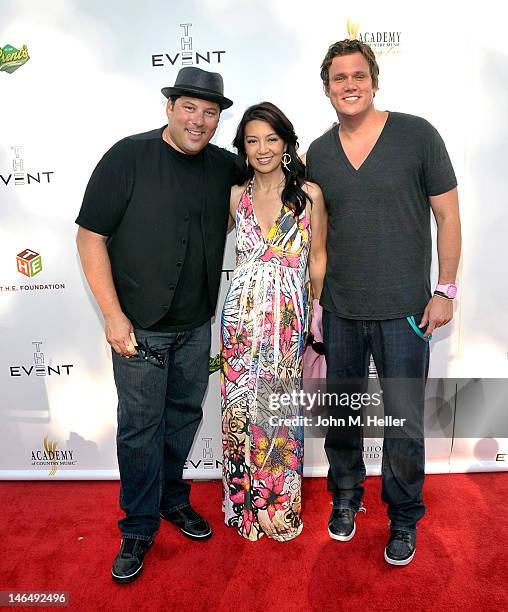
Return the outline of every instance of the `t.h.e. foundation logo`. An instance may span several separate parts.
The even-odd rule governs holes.
[[[42,271],[42,258],[40,254],[30,249],[26,249],[17,254],[16,259],[17,268],[18,272],[28,277],[33,277]]]
[[[19,284],[9,284],[3,283],[0,279],[0,294],[9,293],[53,290],[62,290],[66,288],[64,282],[46,282],[39,278],[34,281],[30,279],[40,274],[43,270],[42,257],[40,253],[27,247],[16,255],[16,268],[19,273],[31,281]],[[42,277],[47,276],[44,273]]]

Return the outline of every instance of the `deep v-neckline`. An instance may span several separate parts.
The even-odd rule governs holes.
[[[262,228],[259,222],[255,211],[253,199],[253,188],[254,180],[252,179],[249,183],[247,187],[247,195],[250,201],[252,211],[255,224],[259,230],[260,235],[264,242],[268,243],[273,234],[277,227],[279,222],[285,211],[284,203],[281,203],[281,207],[278,214],[271,227],[266,237],[265,236]]]
[[[339,133],[339,127],[335,131],[336,140],[340,153],[348,168],[355,176],[358,176],[365,166],[369,164],[376,155],[377,150],[380,146],[380,144],[384,139],[385,134],[390,121],[391,114],[388,112],[385,122],[376,140],[365,158],[359,167],[355,168],[345,151]]]

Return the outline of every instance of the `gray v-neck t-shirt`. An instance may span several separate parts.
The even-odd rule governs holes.
[[[436,129],[423,118],[391,111],[379,138],[363,164],[356,170],[345,154],[335,127],[313,142],[307,153],[307,178],[321,186],[328,212],[327,267],[321,301],[323,308],[343,318],[362,320],[378,320],[399,318],[422,313],[430,297],[430,268],[432,252],[429,197],[445,193],[457,186],[454,171],[443,141]]]

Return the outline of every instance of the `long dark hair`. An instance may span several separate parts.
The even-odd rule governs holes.
[[[292,124],[280,109],[270,102],[262,102],[247,108],[238,126],[233,145],[237,150],[245,169],[244,180],[251,179],[255,173],[251,165],[247,166],[247,157],[245,147],[245,127],[248,122],[254,120],[259,120],[267,122],[277,134],[287,145],[287,152],[291,157],[287,171],[283,164],[281,167],[285,176],[285,184],[281,196],[282,202],[292,209],[295,216],[299,216],[305,208],[307,201],[312,204],[312,200],[301,187],[305,181],[305,167],[297,153],[298,141]]]

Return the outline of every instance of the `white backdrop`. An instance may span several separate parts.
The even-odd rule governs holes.
[[[0,478],[109,478],[118,476],[115,450],[116,396],[112,378],[110,353],[104,339],[100,314],[83,278],[76,252],[74,222],[89,175],[102,154],[119,138],[165,124],[163,86],[172,84],[181,66],[194,65],[223,73],[226,95],[234,100],[234,106],[223,114],[214,142],[228,148],[245,107],[267,99],[280,106],[293,122],[300,137],[301,152],[336,119],[322,91],[318,68],[329,44],[352,34],[374,43],[381,69],[377,108],[418,114],[433,122],[444,138],[459,178],[464,244],[455,321],[436,333],[432,342],[431,377],[507,378],[508,296],[505,269],[507,166],[508,48],[498,2],[456,6],[432,0],[417,12],[414,5],[402,1],[358,3],[218,0],[214,1],[110,0],[3,0],[0,39],[4,57],[25,45],[30,59],[14,71],[0,70],[1,111],[0,116],[0,421]],[[508,469],[508,439],[494,438],[478,439],[429,439],[427,446],[427,472]],[[217,373],[211,377],[205,405],[205,416],[185,470],[189,477],[214,478],[220,474],[219,382]],[[322,476],[327,468],[321,440],[307,440],[305,474]],[[365,456],[369,473],[379,472],[381,440],[366,440]],[[219,305],[223,300],[234,263],[234,236],[229,236]],[[490,401],[487,397],[479,408],[488,420]],[[214,323],[214,351],[218,348],[218,323]],[[487,18],[488,28],[478,27]]]

